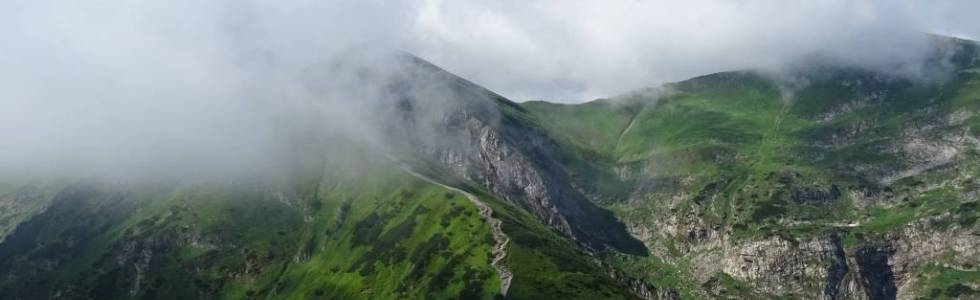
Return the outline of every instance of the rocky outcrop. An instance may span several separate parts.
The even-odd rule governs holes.
[[[886,244],[879,246],[865,246],[859,249],[854,256],[860,276],[860,282],[869,299],[895,299],[897,291],[894,272],[890,263],[895,250],[891,245]]]
[[[947,231],[931,229],[923,222],[907,225],[903,230],[889,235],[882,240],[865,242],[848,249],[844,247],[839,233],[795,243],[777,237],[761,240],[738,242],[719,255],[722,262],[720,270],[736,278],[750,283],[766,294],[809,298],[842,299],[913,299],[916,278],[913,275],[917,269],[945,255],[953,254],[958,263],[967,264],[980,260],[980,241],[967,230],[955,230]]]
[[[782,297],[812,299],[912,299],[918,296],[916,287],[924,284],[916,274],[926,266],[941,260],[953,265],[973,265],[980,260],[980,243],[975,228],[941,224],[949,224],[951,216],[947,213],[923,218],[900,226],[886,233],[855,239],[858,224],[838,224],[834,232],[811,235],[805,238],[776,236],[744,238],[733,238],[729,233],[690,220],[699,220],[693,215],[674,215],[657,218],[655,222],[637,219],[629,222],[632,233],[647,240],[653,255],[690,266],[694,282],[708,282],[714,274],[723,273],[752,286],[758,293]],[[674,244],[668,247],[659,241],[673,240]]]
[[[464,180],[534,214],[540,221],[577,240],[596,249],[610,248],[629,253],[643,254],[647,251],[642,244],[627,233],[625,226],[608,211],[598,207],[572,186],[572,180],[557,160],[562,150],[542,129],[527,121],[520,106],[478,86],[439,69],[417,58],[409,57],[415,76],[393,78],[388,89],[395,102],[390,113],[398,122],[384,130],[388,145],[396,150],[391,153],[409,164],[413,164],[413,169],[439,179]]]
[[[721,271],[752,284],[759,290],[769,294],[801,297],[805,295],[812,297],[831,294],[833,299],[841,294],[839,289],[849,270],[846,264],[841,266],[840,255],[841,249],[830,239],[816,239],[794,243],[778,237],[773,237],[768,239],[734,244],[728,253],[722,254]]]
[[[816,204],[832,202],[837,200],[841,195],[841,189],[836,185],[832,184],[829,188],[805,187],[793,190],[791,197],[792,200],[797,203],[807,203]]]
[[[624,226],[608,212],[595,206],[571,186],[566,174],[547,153],[547,140],[542,137],[529,136],[515,137],[517,133],[508,131],[529,131],[533,128],[495,128],[475,118],[468,118],[462,113],[457,133],[465,140],[462,147],[446,147],[439,149],[432,149],[430,153],[444,166],[459,176],[477,184],[504,199],[529,211],[545,223],[564,233],[596,248],[611,247],[625,252],[643,253],[642,245],[627,234]],[[501,125],[510,127],[515,125]]]
[[[831,235],[831,241],[833,248],[833,252],[826,270],[827,277],[823,294],[826,298],[833,299],[839,299],[845,294],[840,291],[850,270],[847,263],[847,257],[842,245],[839,235]]]

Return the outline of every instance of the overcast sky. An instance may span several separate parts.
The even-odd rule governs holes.
[[[980,24],[974,15],[980,8],[978,1],[721,1],[587,1],[560,2],[528,1],[487,1],[481,4],[463,1],[424,1],[414,16],[409,48],[435,62],[515,99],[552,99],[560,101],[578,101],[614,94],[664,81],[673,81],[707,73],[742,68],[775,67],[813,52],[832,52],[862,60],[875,60],[910,55],[909,48],[921,47],[915,39],[916,32],[929,32],[972,38],[980,36]]]
[[[775,66],[816,51],[835,51],[870,58],[888,57],[909,47],[908,35],[921,31],[971,38],[980,37],[980,23],[976,19],[980,1],[703,1],[628,1],[606,0],[557,1],[509,0],[485,1],[434,0],[408,1],[246,1],[27,1],[9,0],[0,5],[4,74],[32,81],[42,75],[73,70],[74,75],[93,72],[130,74],[141,69],[199,74],[240,65],[279,64],[292,68],[327,59],[334,53],[360,45],[385,46],[407,50],[515,100],[548,99],[559,101],[581,101],[711,72],[745,68]],[[169,63],[168,71],[144,67],[155,63]],[[177,68],[195,68],[200,70],[173,70]]]
[[[378,47],[406,50],[516,101],[539,99],[564,102],[579,102],[712,72],[750,68],[776,69],[817,52],[846,61],[873,66],[917,58],[926,49],[920,31],[974,39],[980,38],[979,1],[703,1],[628,1],[606,0],[551,1],[515,0],[479,1],[441,0],[399,1],[347,0],[323,1],[196,0],[84,1],[0,0],[0,168],[31,160],[20,168],[33,168],[42,163],[64,169],[66,163],[134,167],[126,161],[163,165],[179,161],[204,165],[221,161],[233,165],[260,157],[279,128],[265,124],[288,118],[296,107],[287,103],[305,95],[295,76],[312,65],[334,59],[338,54]]]

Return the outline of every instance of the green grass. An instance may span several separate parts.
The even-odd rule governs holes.
[[[598,100],[579,105],[573,105],[544,102],[526,102],[521,104],[532,114],[540,117],[541,124],[551,131],[565,134],[561,136],[573,143],[602,152],[608,152],[613,151],[617,144],[620,134],[627,128],[635,113],[636,106],[626,103],[620,103],[613,100]]]
[[[499,280],[489,265],[490,246],[493,242],[488,240],[489,230],[479,217],[475,208],[461,195],[449,193],[443,189],[416,182],[404,185],[385,197],[396,199],[385,203],[371,203],[370,199],[354,198],[347,221],[329,237],[315,242],[315,253],[307,262],[291,267],[284,274],[280,283],[289,291],[276,297],[303,299],[316,296],[371,298],[435,298],[454,297],[464,294],[484,298],[491,298],[499,288]],[[310,226],[319,230],[327,226]],[[324,219],[324,225],[335,220]],[[329,208],[335,204],[324,204]]]
[[[182,298],[197,295],[229,299],[350,299],[494,299],[500,291],[500,279],[490,264],[493,241],[489,228],[472,203],[462,195],[420,180],[382,160],[357,164],[357,170],[346,168],[350,162],[329,163],[325,173],[289,186],[247,183],[227,184],[185,184],[147,187],[97,186],[96,196],[83,200],[85,210],[53,209],[60,217],[48,217],[35,234],[20,233],[18,240],[42,239],[41,245],[23,244],[40,259],[56,254],[66,261],[51,271],[0,282],[0,295],[19,292],[44,292],[70,281],[79,287],[78,294],[110,299],[132,297],[128,292],[141,248],[152,249],[147,272],[143,275],[138,297]],[[573,299],[632,298],[631,294],[613,280],[576,245],[523,211],[475,190],[496,210],[495,217],[504,219],[504,231],[512,237],[505,262],[516,275],[509,295],[518,299],[545,299],[552,297]],[[60,237],[75,229],[88,235],[74,248],[80,251],[40,254],[64,245]],[[27,271],[37,268],[31,258],[13,266]],[[29,288],[13,288],[24,284],[17,279],[34,284]],[[70,220],[75,228],[56,220]],[[57,202],[54,207],[61,207],[70,202]]]
[[[648,225],[676,216],[681,230],[674,236],[655,236],[646,243],[670,257],[598,254],[605,262],[656,287],[675,290],[684,298],[762,298],[746,283],[725,274],[692,274],[692,266],[683,251],[695,243],[684,230],[704,227],[730,236],[733,242],[774,237],[794,242],[841,232],[846,250],[882,239],[913,223],[930,217],[929,226],[937,230],[975,229],[980,218],[977,201],[966,196],[972,186],[966,175],[980,172],[977,150],[961,149],[960,162],[884,185],[877,180],[886,173],[911,167],[894,146],[914,127],[936,126],[928,135],[962,132],[980,134],[980,72],[964,69],[942,85],[894,79],[855,69],[821,69],[800,78],[809,83],[788,94],[784,83],[753,72],[718,73],[668,85],[658,98],[611,99],[573,105],[531,102],[518,105],[491,93],[499,113],[476,116],[493,120],[505,134],[524,134],[546,145],[579,190],[624,219]],[[14,201],[24,184],[0,184],[0,265],[21,276],[0,278],[0,298],[46,298],[45,292],[70,282],[76,286],[74,296],[113,299],[130,297],[260,299],[360,298],[381,299],[496,298],[501,282],[489,264],[492,241],[488,227],[465,197],[407,174],[375,152],[353,146],[337,146],[347,160],[324,161],[316,155],[298,158],[297,171],[271,183],[185,184],[133,187],[101,185],[92,195],[71,195],[56,199],[68,183],[40,185],[35,196],[41,201]],[[634,297],[607,274],[611,271],[582,247],[525,212],[423,162],[412,161],[442,181],[471,191],[493,207],[511,241],[505,262],[516,275],[508,296],[517,299],[605,299]],[[975,296],[970,284],[978,282],[976,267],[931,265],[918,269],[917,293],[929,298]],[[136,265],[146,265],[138,295],[130,295]],[[935,122],[948,114],[966,112],[964,124],[945,125]],[[834,187],[844,192],[829,199],[807,200]],[[883,196],[880,202],[857,203],[864,192]]]
[[[794,242],[844,231],[844,245],[848,250],[863,242],[878,240],[924,218],[937,218],[928,225],[944,231],[953,227],[976,228],[980,215],[965,194],[970,191],[970,183],[952,183],[977,170],[977,152],[966,149],[954,166],[940,167],[883,186],[877,180],[886,174],[913,166],[894,150],[910,127],[934,126],[943,115],[955,112],[973,114],[961,125],[939,125],[928,137],[946,133],[968,132],[976,136],[980,129],[980,74],[964,71],[945,84],[884,79],[866,71],[851,69],[827,69],[805,75],[808,84],[786,94],[779,83],[750,72],[718,73],[668,85],[673,92],[656,99],[634,99],[618,106],[606,100],[577,105],[560,105],[536,102],[524,104],[542,126],[563,139],[563,147],[578,155],[569,157],[573,170],[590,170],[577,164],[591,165],[601,171],[626,170],[618,186],[606,184],[599,201],[628,222],[647,224],[677,217],[681,224],[696,224],[730,234],[734,241],[776,237]],[[629,262],[646,266],[637,268],[638,274],[650,274],[648,281],[694,291],[706,289],[679,283],[691,279],[665,275],[673,268],[686,268],[681,264]],[[676,253],[679,245],[690,242],[683,231],[676,236],[656,237],[646,243],[666,253]],[[840,192],[835,199],[822,202],[796,201],[798,193],[829,190],[834,185]],[[859,202],[865,192],[885,198],[883,202]],[[589,190],[593,181],[583,181],[584,189]]]
[[[635,299],[632,294],[608,276],[607,272],[577,246],[555,230],[541,224],[527,212],[501,202],[486,194],[476,193],[494,209],[494,216],[503,220],[502,229],[511,239],[505,264],[515,273],[508,297],[516,299]]]
[[[359,297],[376,299],[433,298],[493,298],[499,290],[499,278],[489,265],[490,247],[489,229],[467,198],[410,176],[390,164],[365,164],[356,172],[335,166],[318,179],[294,187],[249,183],[137,187],[116,187],[94,184],[98,190],[91,198],[81,198],[81,211],[70,207],[75,200],[56,202],[33,232],[18,233],[17,241],[42,240],[39,246],[21,242],[38,259],[57,254],[65,263],[47,273],[19,278],[37,285],[61,286],[59,282],[73,282],[81,288],[77,293],[105,298],[129,298],[133,268],[139,250],[148,246],[152,254],[138,296],[167,298],[209,294],[211,298],[295,298]],[[1,292],[45,293],[44,287],[11,289],[18,284],[16,280],[0,282]],[[72,236],[79,242],[69,251],[47,254],[48,250],[65,245],[61,237]],[[32,257],[16,263],[13,268],[36,269]]]
[[[973,268],[973,270],[964,270],[951,268],[932,263],[918,270],[915,278],[916,282],[915,291],[918,299],[968,299],[980,297],[980,289],[974,288],[980,281],[980,272]]]
[[[29,184],[6,184],[0,187],[0,242],[20,224],[41,212],[50,202],[55,195],[64,185],[64,183],[33,183]]]

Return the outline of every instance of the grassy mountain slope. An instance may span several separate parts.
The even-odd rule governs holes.
[[[490,299],[499,283],[488,264],[489,245],[484,242],[488,231],[481,219],[472,217],[476,209],[460,196],[402,174],[386,175],[378,170],[364,177],[346,178],[326,175],[322,184],[285,189],[253,185],[207,186],[184,185],[164,188],[107,188],[94,184],[76,184],[64,188],[45,211],[17,228],[1,246],[7,278],[5,292],[12,296],[35,297],[59,288],[70,295],[100,298],[244,297],[346,298],[358,296],[383,298],[472,295]],[[24,289],[21,284],[37,285]]]
[[[584,179],[594,172],[580,165],[585,164],[613,175],[610,181],[581,180],[578,184],[596,192],[596,198],[622,216],[635,235],[643,237],[655,257],[614,259],[657,284],[676,287],[691,298],[752,293],[809,298],[818,295],[833,297],[925,295],[923,291],[953,289],[976,292],[978,281],[958,272],[974,272],[976,253],[955,243],[976,244],[976,205],[980,188],[974,174],[980,174],[980,145],[977,141],[980,103],[980,80],[977,73],[976,46],[966,42],[953,58],[957,68],[952,78],[942,82],[915,81],[864,70],[828,67],[810,70],[794,81],[798,86],[752,72],[729,72],[704,76],[666,86],[663,94],[606,99],[573,106],[531,101],[523,105],[537,116],[538,121],[577,153],[566,167]],[[926,251],[913,247],[929,237],[950,237],[937,248]],[[887,262],[881,278],[868,278],[879,260]],[[925,266],[932,262],[959,266],[942,272]],[[779,261],[748,259],[755,255],[773,256]],[[807,251],[820,254],[812,258],[794,258]],[[924,280],[930,276],[956,278],[948,281]]]
[[[954,68],[950,79],[922,81],[867,70],[828,66],[804,70],[789,80],[749,71],[718,73],[620,97],[575,105],[540,102],[515,103],[406,54],[386,63],[344,65],[358,79],[379,90],[377,135],[387,143],[383,151],[347,141],[300,141],[294,169],[272,179],[193,182],[114,182],[73,180],[0,183],[0,298],[23,299],[46,298],[415,299],[500,298],[502,281],[491,264],[495,233],[468,198],[441,183],[475,195],[492,210],[510,241],[504,263],[513,273],[508,299],[743,298],[819,298],[972,297],[980,294],[978,202],[980,192],[980,56],[974,44],[954,40],[933,64]]]
[[[300,175],[284,184],[245,182],[221,184],[148,184],[135,186],[94,182],[74,182],[42,187],[29,185],[5,191],[3,216],[12,229],[0,245],[0,292],[4,298],[96,298],[100,299],[155,298],[354,299],[497,298],[501,281],[490,264],[490,248],[494,243],[487,224],[480,217],[475,206],[462,195],[412,176],[386,160],[363,155],[358,162],[346,161],[327,164],[323,171]],[[512,236],[505,262],[515,274],[509,295],[516,299],[633,297],[620,283],[614,281],[576,245],[536,221],[534,217],[483,192],[479,196],[495,208],[495,217],[504,220],[504,231]]]

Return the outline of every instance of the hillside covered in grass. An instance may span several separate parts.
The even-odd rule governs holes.
[[[130,298],[325,299],[370,298],[374,299],[439,298],[493,299],[500,296],[500,278],[490,266],[492,241],[489,226],[478,214],[477,208],[461,194],[417,178],[385,160],[361,164],[357,171],[327,165],[321,175],[302,177],[289,185],[265,185],[260,183],[119,185],[97,182],[67,182],[56,185],[29,184],[4,191],[4,221],[16,228],[5,233],[0,248],[3,275],[0,288],[3,298],[77,298],[126,299]],[[609,277],[575,245],[538,223],[527,213],[504,204],[484,193],[479,196],[493,206],[511,240],[505,261],[515,275],[508,295],[518,298],[565,297],[582,298],[634,297]]]
[[[572,105],[537,102],[523,103],[542,125],[575,151],[565,158],[566,166],[597,201],[616,212],[655,254],[651,258],[619,257],[624,267],[661,284],[674,285],[691,298],[761,295],[810,298],[820,295],[829,298],[964,295],[980,292],[976,266],[980,243],[976,207],[980,191],[980,71],[976,44],[968,41],[943,40],[956,46],[941,59],[953,69],[949,77],[928,79],[903,77],[864,69],[819,66],[788,76],[749,71],[718,73],[666,85],[660,89]]]
[[[736,299],[785,298],[814,299],[974,298],[980,296],[980,105],[980,52],[974,42],[936,37],[937,49],[919,76],[819,62],[782,73],[751,71],[723,72],[580,104],[512,101],[406,53],[346,60],[323,69],[311,69],[310,80],[325,96],[335,89],[358,87],[347,96],[364,98],[370,121],[350,129],[326,130],[314,112],[286,122],[282,166],[247,176],[133,179],[74,176],[3,178],[0,182],[0,299],[24,299]],[[341,73],[355,82],[316,81]]]

